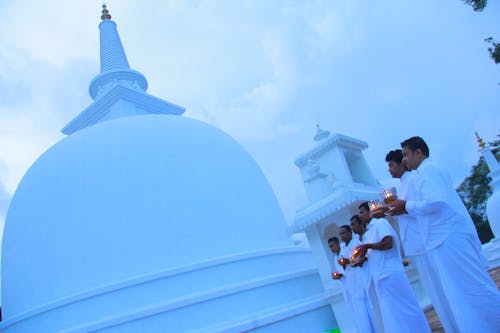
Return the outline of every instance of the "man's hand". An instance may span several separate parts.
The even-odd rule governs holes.
[[[366,256],[366,251],[367,253],[368,248],[366,244],[360,244],[355,248],[353,253],[354,257],[361,258]]]
[[[406,202],[405,200],[398,200],[400,199],[396,200],[389,206],[389,210],[387,212],[388,215],[400,215],[409,213],[405,210]]]
[[[337,280],[343,277],[343,274],[342,273],[334,272],[332,273],[331,274],[332,279]]]
[[[362,267],[364,263],[368,260],[367,257],[363,257],[359,258],[356,262],[352,262],[351,264],[351,267]]]
[[[341,264],[344,268],[345,270],[345,267],[348,263],[349,265],[349,259],[347,258],[339,258],[337,261],[340,266]]]
[[[373,218],[381,218],[385,216],[385,214],[389,208],[387,207],[382,207],[380,208],[370,212],[370,216]]]

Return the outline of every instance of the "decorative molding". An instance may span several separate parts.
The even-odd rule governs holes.
[[[315,159],[326,151],[330,149],[335,146],[338,146],[356,150],[362,150],[368,147],[368,145],[366,142],[359,140],[340,134],[330,135],[330,136],[322,141],[317,145],[309,151],[299,156],[295,161],[295,165],[300,168],[304,166],[310,159]]]
[[[310,182],[315,179],[320,178],[326,178],[327,176],[328,175],[320,172],[321,167],[317,164],[315,160],[309,159],[308,162],[306,169],[308,176],[304,178],[304,182]]]
[[[179,275],[181,275],[213,267],[231,264],[247,260],[279,255],[298,254],[310,254],[310,248],[295,247],[277,248],[269,249],[243,253],[215,258],[200,262],[150,274],[147,274],[112,284],[103,286],[59,299],[34,309],[29,310],[11,317],[7,320],[0,322],[0,328],[4,328],[14,324],[25,319],[39,315],[43,313],[67,306],[73,303],[80,302],[104,294],[116,292],[120,290],[129,288],[163,279],[167,279]]]
[[[326,178],[327,176],[326,174],[322,173],[317,173],[312,176],[310,176],[306,178],[304,178],[304,182],[306,183],[311,182],[316,179],[321,178]]]
[[[127,292],[152,283],[169,283],[169,278],[180,277],[187,274],[195,274],[199,271],[220,266],[226,266],[231,267],[239,262],[248,260],[257,261],[262,258],[279,256],[271,259],[277,261],[284,260],[280,256],[310,254],[310,249],[295,247],[284,247],[243,253],[210,259],[205,261],[142,276],[100,287],[54,301],[14,316],[0,323],[0,330],[14,326],[51,312],[67,309],[77,303],[84,304],[100,297],[106,297],[110,294]],[[224,297],[290,280],[299,279],[308,275],[319,274],[312,264],[311,266],[284,272],[268,273],[242,281],[236,281],[228,285],[221,285],[214,288],[172,298],[167,299],[163,302],[139,307],[132,312],[119,313],[114,316],[88,323],[83,323],[69,329],[68,332],[87,332],[106,327],[110,327],[154,315],[193,305],[202,302]]]
[[[340,185],[337,188],[333,193],[322,199],[298,211],[297,212],[293,223],[288,229],[289,234],[306,231],[304,230],[312,225],[317,224],[322,220],[340,210],[359,200],[367,200],[370,198],[378,197],[380,191],[380,187],[365,186],[361,184],[356,184],[358,185],[348,187]]]
[[[127,101],[153,114],[165,114],[180,115],[184,113],[185,108],[163,100],[138,90],[133,89],[128,86],[124,86],[117,81],[116,83],[107,94],[97,100],[84,110],[62,129],[62,133],[69,135],[83,128],[93,125],[110,112],[110,107],[120,99]]]
[[[148,87],[147,81],[144,75],[137,71],[130,69],[119,69],[117,70],[112,70],[102,73],[98,75],[90,82],[89,87],[89,95],[95,100],[101,97],[103,97],[103,93],[110,90],[119,83],[127,82],[133,83],[134,82],[141,90],[146,91]],[[129,83],[126,84],[130,85]]]
[[[317,294],[302,300],[298,303],[294,303],[293,305],[289,305],[270,312],[266,312],[266,314],[253,318],[242,323],[234,324],[230,324],[222,327],[220,326],[212,330],[208,330],[207,333],[234,332],[246,332],[257,328],[266,326],[307,312],[313,311],[319,308],[330,305],[324,294]],[[340,296],[343,296],[340,291]]]
[[[139,84],[137,80],[129,81],[131,80],[123,80],[113,79],[113,80],[104,84],[99,86],[97,90],[97,93],[95,97],[96,100],[99,99],[104,96],[116,86],[121,85],[136,91],[142,92],[146,91]]]

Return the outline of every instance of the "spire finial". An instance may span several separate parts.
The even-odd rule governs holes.
[[[104,21],[105,20],[109,20],[111,19],[111,15],[109,13],[109,11],[108,11],[105,3],[103,3],[102,6],[103,10],[102,11],[101,19]]]
[[[487,147],[486,146],[482,138],[480,137],[479,136],[477,132],[475,132],[475,133],[479,147],[480,147],[482,151],[483,150]]]
[[[317,131],[314,137],[314,141],[318,141],[322,140],[326,138],[330,135],[330,132],[328,131],[326,131],[320,128],[319,124],[317,124],[316,127],[317,127]]]

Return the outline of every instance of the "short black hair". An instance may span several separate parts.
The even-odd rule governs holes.
[[[419,149],[421,150],[423,154],[427,157],[429,157],[429,150],[428,146],[424,140],[420,137],[418,136],[414,136],[401,142],[401,146],[402,148],[406,147],[413,152]]]
[[[359,215],[356,214],[354,215],[350,218],[350,221],[355,220],[357,220],[355,221],[359,224],[363,224],[362,223],[361,219]]]
[[[403,157],[402,151],[401,149],[398,149],[390,151],[387,155],[386,154],[385,161],[388,162],[393,161],[397,163],[397,164],[401,164],[402,163]]]
[[[349,232],[351,232],[351,227],[348,225],[343,225],[338,228],[343,228],[347,230]]]
[[[336,237],[332,237],[328,239],[328,243],[333,242],[338,245],[340,245],[340,242],[338,238]]]
[[[363,208],[366,208],[364,209],[368,211],[370,210],[369,208],[368,201],[361,203],[358,207],[360,210],[363,206]]]

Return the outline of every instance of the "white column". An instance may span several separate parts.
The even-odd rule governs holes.
[[[324,286],[326,295],[327,298],[335,315],[338,324],[342,333],[353,333],[357,332],[349,306],[345,302],[341,282],[332,279],[331,274],[334,269],[334,265],[332,261],[332,257],[326,241],[321,236],[321,231],[317,224],[310,226],[305,230],[312,252],[313,256]]]

